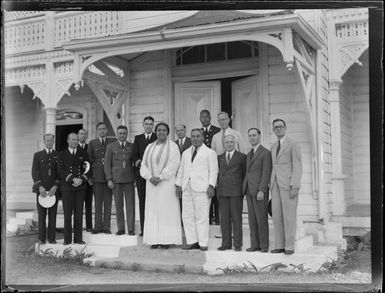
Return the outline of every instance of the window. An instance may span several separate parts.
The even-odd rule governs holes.
[[[258,55],[258,43],[250,41],[236,41],[238,42],[218,43],[214,44],[204,45],[189,47],[185,47],[177,50],[176,55],[176,65],[184,65],[210,62],[230,60],[235,59],[257,57]]]

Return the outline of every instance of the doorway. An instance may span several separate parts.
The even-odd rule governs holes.
[[[72,133],[73,132],[77,133],[79,130],[83,128],[83,124],[68,124],[66,125],[57,125],[56,128],[56,137],[55,150],[57,151],[61,151],[65,150],[68,146],[67,139],[68,134]]]

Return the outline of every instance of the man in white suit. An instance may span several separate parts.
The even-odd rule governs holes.
[[[203,133],[201,129],[196,128],[191,131],[191,138],[192,146],[183,152],[181,161],[176,178],[176,190],[178,197],[182,196],[182,214],[183,224],[185,231],[187,245],[182,248],[187,250],[194,249],[199,249],[202,251],[207,251],[209,236],[209,212],[211,199],[215,194],[214,189],[217,181],[218,171],[218,165],[217,156],[215,152],[203,144]]]
[[[235,145],[235,149],[240,152],[242,153],[246,153],[246,149],[244,141],[243,141],[241,133],[229,127],[230,119],[230,118],[227,112],[220,112],[217,116],[219,125],[221,130],[213,136],[211,147],[217,154],[218,156],[222,154],[225,150],[223,142],[223,138],[227,135],[231,135],[235,137],[236,144]]]
[[[275,246],[271,253],[283,253],[290,255],[294,253],[296,230],[297,216],[298,196],[302,173],[302,164],[300,146],[292,139],[286,136],[286,124],[284,120],[276,118],[273,122],[273,130],[278,140],[271,147],[272,166],[273,166],[271,175],[270,184],[272,199],[272,215],[274,228]]]

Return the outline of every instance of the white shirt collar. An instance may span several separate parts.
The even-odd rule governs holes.
[[[184,138],[180,139],[178,138],[179,143],[181,140],[183,145],[184,144],[186,139],[186,136],[184,136]]]
[[[228,135],[230,131],[231,128],[229,126],[225,131],[225,135]],[[223,129],[220,130],[223,132]]]
[[[286,138],[286,134],[283,138],[279,139],[281,144],[282,145]]]
[[[79,146],[82,148],[84,148],[86,143],[80,143],[79,141]]]
[[[77,148],[73,148],[69,147],[68,149],[72,155],[73,151],[75,151],[75,155],[77,151]]]
[[[44,148],[47,154],[48,154],[50,150],[52,153],[53,149],[52,148],[49,150],[50,149]]]
[[[144,133],[146,139],[152,138],[151,137],[152,133]]]
[[[254,152],[255,153],[257,151],[261,144],[259,142],[259,144],[254,147],[253,146]]]
[[[100,136],[99,138],[100,142],[102,143],[103,138],[104,140],[105,141],[106,141],[106,137],[102,138]]]
[[[209,132],[211,127],[211,123],[210,125],[206,127],[202,126],[204,130],[205,128],[207,132]]]
[[[230,159],[231,159],[235,151],[235,149],[230,152],[227,152],[226,150],[226,156],[227,158],[230,153]]]

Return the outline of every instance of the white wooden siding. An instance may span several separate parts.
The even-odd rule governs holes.
[[[5,128],[6,136],[5,140],[6,154],[5,162],[6,164],[6,186],[7,202],[36,203],[36,197],[32,192],[33,181],[31,175],[31,171],[33,155],[37,150],[37,137],[39,134],[39,128],[37,111],[39,103],[38,99],[32,99],[33,94],[27,88],[22,95],[18,87],[6,88],[4,97],[5,101]]]
[[[370,140],[369,117],[369,89],[368,50],[361,56],[360,60],[364,66],[354,65],[348,70],[351,72],[352,94],[352,115],[353,119],[352,126],[353,130],[352,135],[354,169],[353,171],[355,198],[355,203],[370,204]]]
[[[287,124],[287,135],[291,137],[299,143],[301,148],[303,165],[303,176],[302,176],[298,210],[298,215],[307,219],[317,219],[318,215],[318,200],[313,199],[312,192],[313,187],[312,178],[312,167],[310,134],[306,120],[306,106],[300,94],[299,89],[300,86],[293,71],[288,71],[282,59],[282,56],[278,50],[271,46],[268,46],[268,71],[270,122],[270,145],[266,146],[270,148],[272,143],[276,141],[276,137],[272,131],[271,122],[278,117],[284,119]]]

